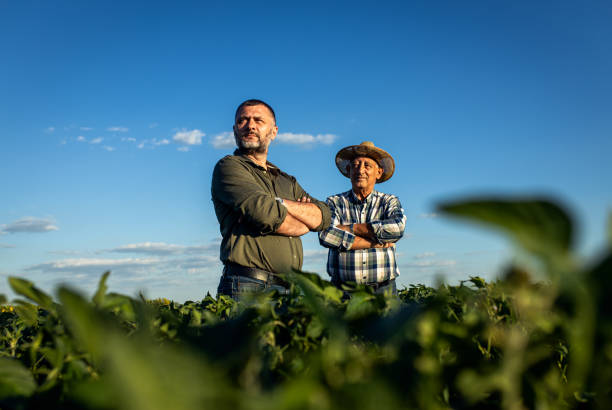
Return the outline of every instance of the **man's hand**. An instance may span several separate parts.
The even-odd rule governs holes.
[[[350,249],[351,250],[373,248],[385,248],[394,247],[395,243],[391,242],[383,243],[379,243],[376,239],[371,227],[369,224],[354,224],[353,227],[352,232],[355,236],[355,240]],[[347,232],[351,232],[351,228],[350,225],[338,225],[334,227],[342,230]]]
[[[289,214],[307,226],[309,230],[314,230],[322,223],[322,216],[321,211],[317,205],[313,204],[309,197],[304,196],[296,201],[285,199],[283,199],[283,202],[286,207]]]
[[[285,219],[275,232],[275,233],[280,235],[292,237],[296,237],[301,236],[309,232],[309,228],[304,224],[300,221],[292,216],[291,214],[287,213]]]
[[[396,244],[391,242],[387,243],[379,243],[356,235],[355,240],[349,250],[354,250],[374,248],[387,248],[394,247]]]
[[[376,240],[376,236],[370,224],[364,223],[358,224],[353,224],[352,232],[350,225],[338,225],[335,227],[345,231],[350,232],[359,237],[360,237],[372,240]]]

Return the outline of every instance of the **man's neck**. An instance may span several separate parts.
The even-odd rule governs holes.
[[[254,151],[247,151],[241,150],[241,151],[246,157],[250,159],[257,164],[266,169],[267,169],[267,151],[263,153],[259,153]]]
[[[373,191],[373,188],[369,189],[365,188],[357,188],[353,187],[352,190],[356,197],[361,201],[365,200]]]

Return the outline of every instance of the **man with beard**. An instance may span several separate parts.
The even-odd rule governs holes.
[[[328,205],[309,196],[297,182],[295,178],[283,172],[267,160],[269,144],[275,139],[278,129],[273,109],[263,101],[251,99],[240,104],[236,111],[233,131],[238,148],[234,153],[221,159],[214,168],[212,182],[212,198],[222,237],[220,258],[224,265],[223,273],[218,287],[218,294],[224,294],[237,299],[247,293],[275,290],[283,294],[288,293],[288,284],[275,274],[289,273],[301,269],[303,260],[302,244],[299,237],[310,231],[321,231],[329,226],[331,217]]]

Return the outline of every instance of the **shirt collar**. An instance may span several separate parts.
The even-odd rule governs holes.
[[[374,197],[378,197],[379,193],[378,191],[374,190],[362,201],[357,197],[352,189],[348,192],[348,196],[351,202],[356,203],[370,203]]]
[[[233,155],[238,156],[245,161],[260,169],[265,171],[265,168],[255,162],[250,158],[248,157],[238,149],[236,149],[233,154]],[[266,161],[266,164],[270,173],[274,175],[278,175],[280,173],[280,169],[269,161]]]

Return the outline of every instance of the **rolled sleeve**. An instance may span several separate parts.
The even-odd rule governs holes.
[[[267,234],[275,232],[285,219],[288,211],[271,195],[263,190],[256,182],[253,175],[238,161],[227,157],[218,162],[213,172],[212,189],[213,198],[225,204],[241,214],[245,221],[251,225],[262,234]]]
[[[328,198],[326,204],[329,214],[329,226],[325,229],[319,232],[319,241],[322,246],[343,251],[349,250],[352,246],[355,240],[355,235],[351,233],[335,227],[340,224],[340,217],[338,213],[338,210],[331,198]]]
[[[331,214],[329,206],[325,203],[317,200],[312,202],[320,209],[322,217],[321,223],[318,227],[313,230],[316,232],[320,232],[330,227],[331,219]]]
[[[378,221],[369,222],[376,237],[379,242],[395,242],[402,238],[404,233],[406,218],[404,211],[398,198],[392,195],[387,205],[385,212],[385,219]]]
[[[294,194],[296,199],[301,198],[305,196],[311,199],[311,203],[312,203],[318,207],[320,211],[322,216],[320,225],[312,231],[320,232],[330,227],[331,219],[331,213],[330,208],[327,203],[318,200],[309,195],[296,181],[294,188]]]
[[[351,233],[332,226],[324,230],[319,233],[319,241],[321,245],[328,248],[337,249],[343,251],[349,250],[352,246],[355,240],[355,235]]]

